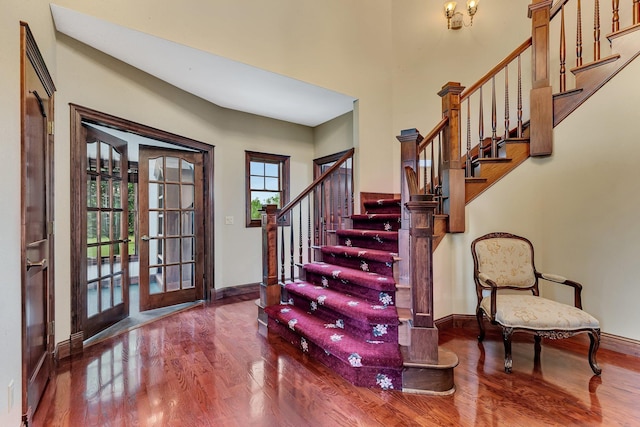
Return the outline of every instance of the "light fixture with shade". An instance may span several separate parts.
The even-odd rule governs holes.
[[[469,25],[466,25],[463,20],[464,17],[462,12],[456,11],[457,2],[453,1],[446,2],[444,5],[444,14],[447,19],[448,29],[452,29],[456,30],[461,28],[464,26],[471,26],[473,23],[473,18],[477,11],[479,0],[467,0],[466,5],[466,9],[470,19]]]

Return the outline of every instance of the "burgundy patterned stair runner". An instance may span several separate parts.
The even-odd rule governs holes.
[[[400,224],[400,201],[396,199],[385,199],[365,203],[366,214],[352,215],[353,229],[336,231],[339,246],[325,246],[321,248],[323,261],[306,264],[303,268],[303,280],[287,283],[285,287],[288,303],[264,308],[269,317],[268,327],[291,343],[337,372],[353,384],[360,386],[402,390],[403,361],[398,344],[398,316],[395,304],[395,283],[393,277],[393,263],[398,251],[398,231]]]

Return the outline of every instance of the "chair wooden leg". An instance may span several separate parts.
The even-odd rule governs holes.
[[[541,337],[538,335],[534,335],[534,368],[539,371],[540,369],[540,364],[541,344]]]
[[[590,343],[589,352],[589,363],[593,372],[597,375],[600,375],[602,371],[600,367],[598,366],[596,358],[596,354],[599,347],[600,341],[600,329],[589,332]]]
[[[508,328],[504,327],[503,330],[503,339],[505,351],[505,355],[504,368],[506,373],[512,373],[512,360],[511,341],[511,337],[513,330],[512,328]]]
[[[479,306],[476,312],[476,316],[479,328],[479,330],[478,341],[482,342],[485,336],[485,332],[483,324],[483,313]]]

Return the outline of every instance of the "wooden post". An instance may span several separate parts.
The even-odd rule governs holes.
[[[533,0],[529,7],[529,16],[532,20],[532,86],[530,100],[530,156],[547,156],[552,154],[553,142],[553,96],[550,81],[549,55],[550,47],[549,33],[550,11],[553,0]]]
[[[278,238],[277,233],[278,229],[277,220],[277,215],[280,211],[275,204],[263,206],[262,215],[262,281],[260,285],[260,298],[258,318],[259,332],[262,336],[267,336],[267,325],[268,319],[264,309],[265,307],[278,304],[280,303],[280,287],[278,281],[277,248],[277,242]]]
[[[444,200],[443,207],[444,213],[449,215],[448,224],[448,232],[456,233],[465,231],[465,177],[461,162],[460,127],[460,95],[464,88],[457,82],[448,82],[438,94],[442,99],[442,109],[443,115],[449,118],[448,124],[444,129],[444,139],[442,149],[443,166],[442,177],[442,188]]]
[[[427,196],[413,196],[405,206],[409,212],[410,222],[409,226],[410,242],[410,250],[409,259],[410,263],[411,309],[410,340],[409,354],[412,361],[421,361],[429,363],[438,363],[438,331],[434,324],[433,305],[433,276],[432,255],[433,225],[435,210],[438,202],[424,200]]]
[[[410,279],[409,274],[409,213],[405,205],[410,200],[410,196],[405,173],[405,167],[410,166],[414,171],[418,172],[418,157],[417,148],[423,138],[417,129],[407,129],[401,131],[401,135],[396,136],[401,145],[401,227],[398,232],[398,236],[399,256],[400,260],[398,264],[399,283],[408,284]]]

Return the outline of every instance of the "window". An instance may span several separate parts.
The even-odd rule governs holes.
[[[261,211],[262,205],[271,204],[275,204],[281,209],[289,200],[289,156],[278,155],[246,151],[246,227],[257,227],[261,226]]]

